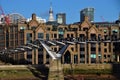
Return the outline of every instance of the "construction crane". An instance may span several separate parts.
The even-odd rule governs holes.
[[[105,21],[105,20],[103,16],[100,16],[100,18],[101,18],[104,23]]]
[[[4,22],[4,20],[6,24],[9,25],[10,22],[8,14],[7,16],[5,15],[3,10],[1,6],[0,7],[1,14],[3,18],[0,20]]]

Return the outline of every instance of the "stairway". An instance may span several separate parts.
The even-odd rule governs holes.
[[[51,60],[50,63],[49,71],[48,80],[64,80],[63,67],[61,63],[61,60],[59,59],[54,59],[56,60]]]

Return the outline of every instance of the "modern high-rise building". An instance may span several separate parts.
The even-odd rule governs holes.
[[[66,24],[66,14],[64,13],[58,13],[56,16],[57,23],[62,24]]]
[[[86,8],[80,11],[80,20],[82,23],[85,19],[85,15],[86,16],[88,17],[90,22],[93,22],[94,20],[94,8]]]

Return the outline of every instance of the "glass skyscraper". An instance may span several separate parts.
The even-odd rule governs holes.
[[[80,11],[80,20],[82,23],[85,19],[85,15],[86,16],[88,17],[90,22],[93,22],[94,20],[94,8],[86,8]]]

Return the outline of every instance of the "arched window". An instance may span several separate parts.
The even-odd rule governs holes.
[[[71,62],[71,56],[69,51],[67,51],[64,56],[64,63],[70,64]]]

